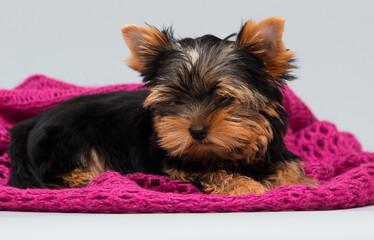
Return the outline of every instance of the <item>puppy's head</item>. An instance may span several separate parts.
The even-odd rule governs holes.
[[[285,80],[292,78],[289,74],[291,67],[290,63],[294,53],[287,51],[282,41],[282,36],[284,20],[279,18],[270,18],[258,23],[252,21],[246,22],[238,34],[235,41],[230,40],[235,34],[223,39],[210,35],[206,35],[195,39],[187,38],[176,40],[170,29],[161,31],[149,25],[145,28],[134,25],[127,25],[122,28],[123,35],[132,55],[127,60],[128,65],[135,70],[140,72],[149,88],[149,94],[143,106],[150,109],[154,112],[154,126],[159,138],[159,143],[170,155],[192,161],[205,161],[218,159],[251,161],[262,157],[267,152],[270,143],[276,143],[285,131],[285,112],[282,106],[282,96],[280,88]]]

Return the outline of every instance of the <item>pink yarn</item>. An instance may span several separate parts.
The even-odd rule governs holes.
[[[285,139],[290,150],[302,157],[305,161],[305,169],[307,174],[315,178],[321,184],[316,188],[304,185],[288,186],[283,186],[261,195],[255,195],[251,194],[231,197],[218,195],[209,195],[201,192],[191,184],[185,184],[180,181],[171,180],[166,177],[140,174],[130,174],[123,176],[115,172],[106,172],[95,179],[85,188],[53,190],[49,189],[29,189],[23,190],[11,187],[5,185],[9,176],[11,164],[6,152],[9,136],[6,129],[18,122],[74,96],[85,94],[99,93],[120,90],[132,90],[141,88],[141,84],[130,84],[93,88],[80,87],[62,82],[40,75],[34,75],[25,80],[22,84],[12,90],[0,90],[0,210],[23,211],[91,212],[138,212],[226,212],[266,210],[270,211],[287,210],[315,210],[349,208],[374,204],[374,153],[362,152],[360,144],[352,134],[338,131],[332,123],[317,120],[307,106],[287,87],[285,93],[285,107],[290,115],[290,127]]]

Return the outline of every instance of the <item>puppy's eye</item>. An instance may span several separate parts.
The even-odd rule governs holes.
[[[167,103],[170,107],[171,106],[179,105],[183,104],[183,102],[179,100],[173,100]]]
[[[217,99],[216,104],[222,106],[227,106],[233,103],[236,99],[237,98],[231,97],[221,97]]]

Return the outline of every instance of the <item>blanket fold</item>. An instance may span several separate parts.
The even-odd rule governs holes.
[[[6,150],[10,139],[7,129],[17,123],[61,102],[78,95],[100,93],[123,90],[137,90],[142,88],[142,84],[126,84],[101,87],[82,87],[66,83],[41,75],[35,75],[26,79],[22,84],[11,90],[0,90],[0,210],[19,211],[89,212],[137,213],[152,212],[220,212],[298,210],[320,210],[350,208],[374,204],[374,153],[362,151],[360,143],[351,133],[339,132],[335,125],[326,121],[319,121],[305,104],[286,86],[284,93],[284,105],[289,114],[289,128],[285,138],[286,143],[289,149],[304,159],[304,167],[307,174],[317,180],[319,187],[315,188],[305,185],[283,186],[261,195],[222,196],[205,194],[192,185],[188,184],[162,176],[146,175],[141,173],[122,175],[118,173],[108,171],[95,178],[89,185],[83,188],[53,190],[55,189],[17,189],[6,185],[10,172],[11,164]]]

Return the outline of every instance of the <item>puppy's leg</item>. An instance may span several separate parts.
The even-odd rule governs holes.
[[[254,194],[261,194],[266,192],[266,188],[259,182],[252,179],[252,178],[235,173],[230,173],[224,170],[222,170],[213,173],[209,173],[202,179],[201,183],[203,187],[204,191],[213,194],[219,194],[232,196],[235,195],[240,195],[253,193]]]
[[[224,170],[216,171],[218,172],[198,173],[190,173],[175,169],[168,169],[164,171],[173,179],[177,179],[181,180],[185,182],[189,182],[194,183],[201,186],[203,191],[212,194],[230,195],[228,196],[247,194],[252,193],[257,194],[261,194],[265,192],[266,188],[260,183],[252,179],[252,178],[235,173],[231,173]]]
[[[264,181],[264,185],[270,190],[283,185],[291,185],[304,184],[309,185],[315,187],[319,186],[318,185],[315,181],[306,175],[298,160],[293,160],[289,161],[278,163],[275,173],[271,175]]]
[[[89,170],[90,169],[86,169],[76,168],[78,169],[74,169],[71,173],[65,174],[65,175],[61,177],[63,182],[63,185],[66,187],[70,188],[83,187],[90,183],[92,180],[94,178],[98,176],[99,175],[94,172]]]
[[[99,155],[95,149],[91,149],[88,153],[81,155],[81,163],[83,167],[77,168],[71,172],[63,174],[60,178],[62,183],[56,184],[48,184],[48,187],[55,188],[67,187],[70,188],[83,187],[90,183],[94,178],[98,176],[102,173],[108,170],[105,163],[105,159]]]

